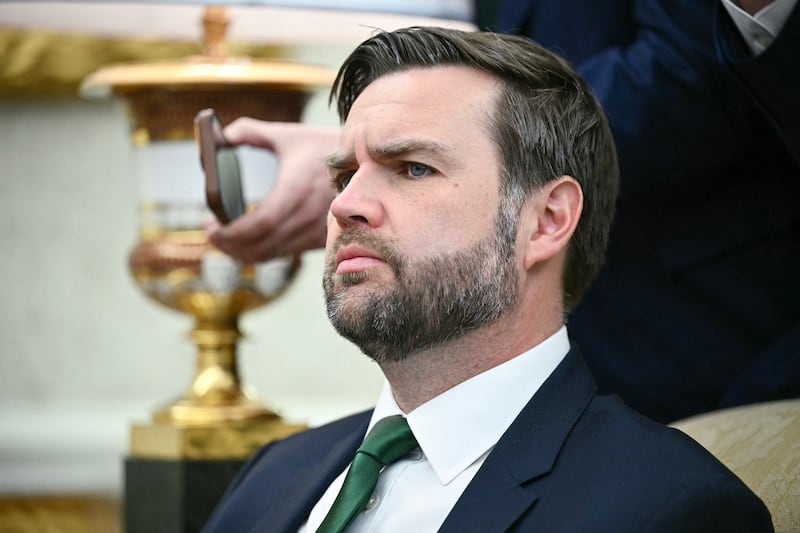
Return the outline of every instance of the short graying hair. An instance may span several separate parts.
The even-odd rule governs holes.
[[[570,243],[563,279],[563,305],[566,313],[574,308],[597,274],[603,262],[614,211],[619,179],[616,151],[604,113],[584,82],[563,59],[525,37],[484,32],[468,32],[435,27],[413,27],[390,32],[378,33],[358,46],[343,63],[336,77],[330,97],[331,102],[335,101],[341,121],[345,121],[355,100],[370,83],[385,75],[414,68],[429,68],[441,66],[465,66],[486,72],[500,80],[502,85],[495,109],[489,121],[489,133],[497,145],[502,161],[501,176],[501,219],[511,220],[515,234],[519,212],[526,198],[543,185],[564,175],[572,176],[579,182],[584,194],[583,213]]]

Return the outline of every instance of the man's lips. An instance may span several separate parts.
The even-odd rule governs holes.
[[[355,245],[347,245],[340,248],[336,254],[336,274],[345,274],[360,271],[384,262],[379,255],[365,248]]]

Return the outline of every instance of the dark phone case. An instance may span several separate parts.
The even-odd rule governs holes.
[[[200,161],[206,177],[206,199],[208,207],[222,224],[227,224],[242,215],[245,207],[238,161],[234,147],[228,144],[222,133],[221,125],[216,117],[213,109],[204,109],[197,114],[194,123],[195,134],[200,154]]]

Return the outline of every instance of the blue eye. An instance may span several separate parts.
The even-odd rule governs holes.
[[[423,177],[428,175],[432,172],[431,168],[425,165],[418,163],[410,163],[408,166],[408,172],[410,176],[415,177]]]

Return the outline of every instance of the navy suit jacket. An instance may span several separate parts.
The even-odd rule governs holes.
[[[527,35],[567,58],[588,82],[608,114],[620,159],[621,188],[605,266],[569,320],[571,335],[579,342],[601,390],[619,394],[633,408],[657,420],[671,421],[702,412],[747,403],[800,396],[800,207],[800,70],[796,56],[800,47],[800,5],[795,8],[777,40],[760,57],[752,58],[718,0],[499,0],[497,11],[482,24],[486,28]]]
[[[694,441],[676,430],[667,428],[635,413],[615,397],[597,396],[593,379],[576,349],[572,350],[539,390],[497,444],[446,519],[440,531],[489,533],[503,531],[580,532],[758,532],[772,531],[769,514],[759,499],[737,478]],[[266,446],[256,454],[235,479],[207,525],[205,532],[296,532],[330,483],[347,467],[365,434],[370,416],[368,411]]]

